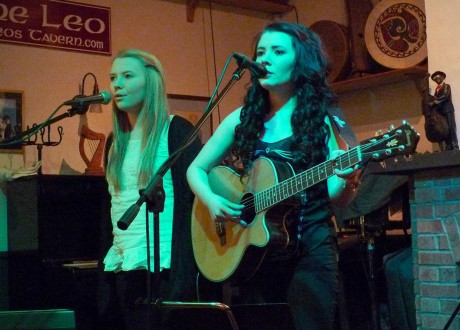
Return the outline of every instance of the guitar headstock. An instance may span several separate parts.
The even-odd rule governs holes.
[[[361,148],[362,158],[364,162],[369,161],[378,161],[399,155],[406,155],[415,152],[420,136],[414,129],[414,128],[404,121],[401,126],[390,130],[388,132],[366,140],[361,142]]]

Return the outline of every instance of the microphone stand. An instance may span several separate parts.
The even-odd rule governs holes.
[[[43,146],[55,146],[59,145],[62,139],[62,127],[60,126],[58,127],[59,141],[51,141],[50,134],[50,126],[55,123],[65,118],[71,117],[77,114],[82,115],[86,113],[89,109],[89,105],[79,104],[75,104],[68,110],[64,113],[58,116],[45,121],[38,125],[33,124],[31,128],[28,126],[28,129],[13,137],[9,139],[5,140],[0,143],[0,147],[2,145],[36,145],[38,152],[38,161],[42,161],[42,152]],[[37,135],[41,130],[41,143],[37,143]],[[46,126],[48,129],[48,140],[44,139],[45,131]],[[66,103],[64,103],[59,106],[51,116],[59,109]],[[42,171],[41,166],[38,170],[38,174],[41,175]],[[35,134],[35,139],[31,140],[30,137]],[[23,139],[27,138],[27,140]]]
[[[77,114],[82,115],[86,113],[89,109],[89,105],[74,105],[64,113],[58,116],[44,122],[39,125],[34,126],[31,128],[21,132],[21,134],[7,140],[3,140],[1,144],[13,142],[18,139],[17,143],[22,143],[25,141],[19,141],[23,138],[35,132],[36,133],[38,132],[37,127],[44,128],[53,124],[54,123],[59,121],[65,118],[71,117]]]
[[[246,69],[240,66],[234,72],[231,79],[217,97],[214,102],[208,104],[207,108],[187,138],[183,141],[178,149],[171,155],[167,159],[156,172],[153,178],[145,189],[139,191],[140,197],[123,215],[117,223],[119,229],[126,230],[137,215],[142,204],[146,202],[146,236],[148,240],[148,211],[154,211],[154,259],[155,287],[156,293],[159,297],[161,288],[160,280],[159,249],[159,217],[158,213],[163,211],[164,201],[165,195],[162,184],[162,178],[182,154],[186,148],[190,145],[196,137],[201,127],[234,84],[241,78]],[[162,305],[163,301],[160,297],[152,301],[150,286],[150,260],[149,241],[147,241],[148,271],[147,299],[136,299],[137,303],[152,305],[158,309]]]
[[[154,219],[153,223],[154,231],[154,285],[153,291],[158,296],[160,296],[160,280],[161,282],[159,265],[160,261],[159,246],[160,235],[159,226],[159,215],[164,209],[165,193],[163,187],[162,178],[160,178],[158,182],[152,190],[147,196],[145,217],[146,225],[146,233],[147,265],[147,296],[150,297],[152,296],[151,280],[150,245],[149,213],[150,212],[154,214]],[[147,329],[150,329],[151,319],[151,311],[149,308],[147,322]],[[145,189],[140,190],[140,194],[144,193]],[[157,308],[157,316],[160,317],[159,311]]]

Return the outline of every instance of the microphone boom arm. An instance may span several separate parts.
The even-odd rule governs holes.
[[[83,106],[73,106],[68,110],[64,113],[56,117],[46,120],[40,124],[32,126],[31,128],[21,132],[20,134],[13,137],[7,140],[1,141],[0,145],[7,144],[17,144],[21,143],[22,145],[25,141],[23,140],[37,133],[41,129],[49,126],[65,118],[71,117],[77,114],[81,115],[86,113],[90,105],[85,105]]]
[[[193,130],[176,151],[171,155],[168,158],[157,171],[147,187],[140,192],[140,197],[135,204],[132,205],[123,215],[117,223],[118,228],[123,230],[127,229],[137,215],[140,209],[140,206],[149,199],[151,199],[154,194],[155,187],[162,182],[162,178],[180,156],[185,148],[195,139],[200,129],[216,107],[234,84],[241,78],[246,68],[238,67],[232,75],[231,79],[213,102],[209,104],[202,116],[195,126]]]

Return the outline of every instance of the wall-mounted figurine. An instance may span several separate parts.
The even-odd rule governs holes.
[[[435,71],[431,76],[431,78],[437,85],[431,104],[431,108],[436,108],[439,113],[444,117],[447,123],[448,131],[447,135],[444,140],[446,150],[458,150],[459,148],[457,136],[456,131],[456,126],[454,108],[452,101],[451,88],[449,84],[445,83],[446,75],[443,71]]]
[[[444,141],[446,140],[449,133],[449,130],[446,118],[442,115],[435,104],[435,98],[430,92],[429,83],[430,73],[427,73],[422,81],[421,87],[422,99],[422,104],[421,104],[423,116],[425,117],[425,125],[424,125],[426,137],[428,141],[439,144],[440,150],[444,150]]]

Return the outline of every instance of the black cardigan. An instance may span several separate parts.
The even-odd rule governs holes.
[[[170,296],[161,298],[174,301],[197,301],[195,286],[198,271],[193,254],[191,236],[191,213],[194,196],[189,187],[186,177],[186,170],[201,149],[201,144],[198,137],[190,146],[186,148],[182,155],[176,160],[171,169],[174,193],[174,205],[171,262],[171,274],[170,272],[171,289]],[[181,146],[182,141],[191,133],[193,125],[185,119],[177,115],[171,120],[168,137],[168,146],[170,155]],[[105,201],[104,212],[102,219],[102,224],[100,262],[102,268],[102,261],[110,248],[113,241],[112,228],[110,218],[110,196]],[[106,143],[104,163],[107,164],[108,152],[112,143],[112,134],[110,134]]]
[[[172,244],[171,267],[171,294],[169,299],[186,301],[197,300],[195,286],[198,270],[195,261],[192,248],[191,231],[191,213],[194,196],[188,184],[186,177],[187,168],[197,155],[202,147],[198,137],[185,151],[182,155],[171,168],[174,191],[174,206]],[[193,127],[188,121],[178,115],[174,116],[170,126],[168,139],[169,143],[169,153],[171,154],[180,146],[183,141],[190,133]]]

